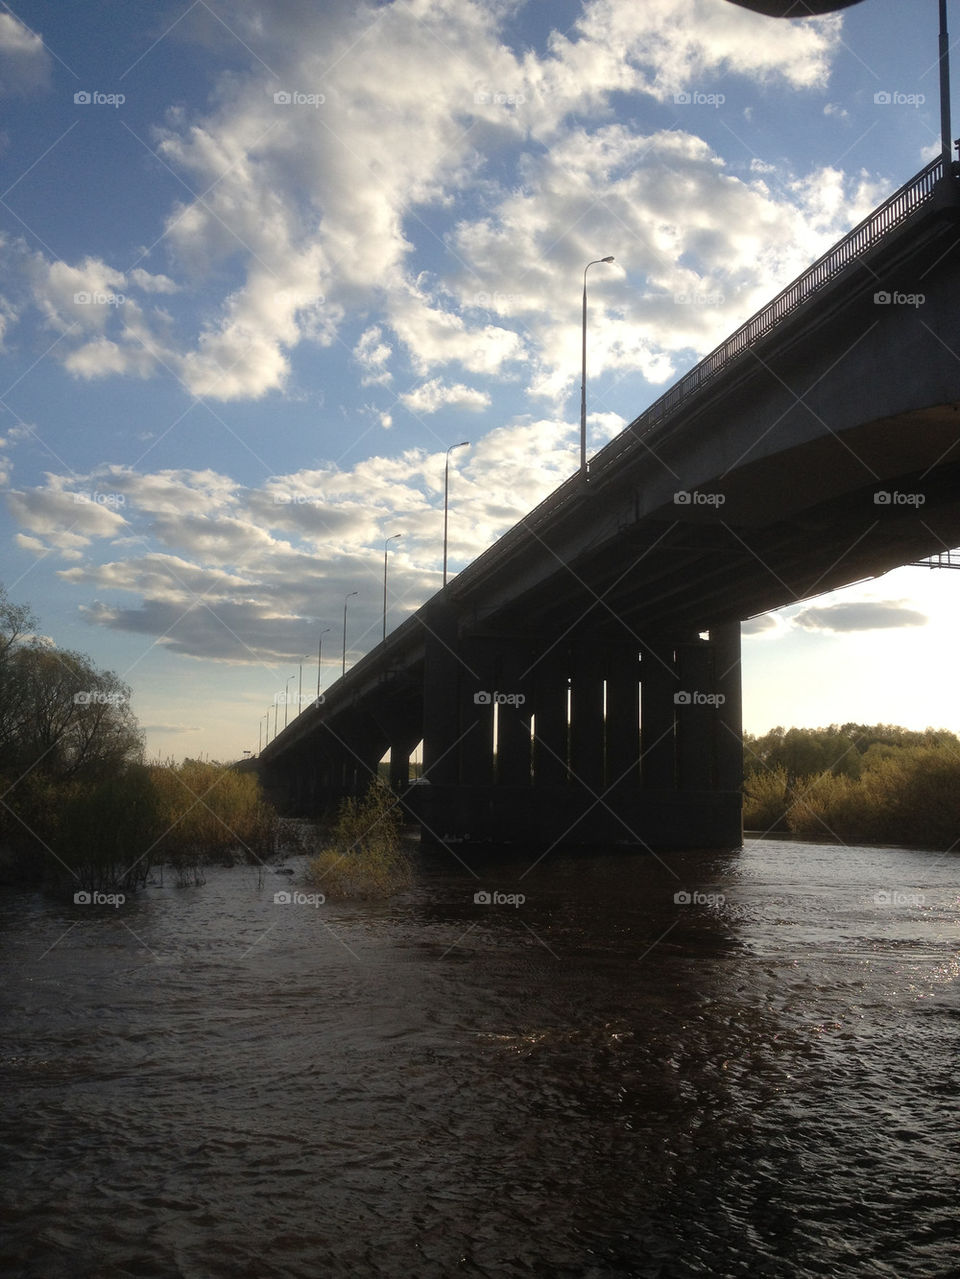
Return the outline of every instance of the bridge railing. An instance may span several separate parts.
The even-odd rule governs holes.
[[[942,158],[938,156],[890,197],[678,381],[592,458],[589,470],[595,475],[611,466],[641,438],[657,428],[680,405],[755,344],[774,330],[783,320],[877,244],[932,197],[942,176]],[[514,543],[513,533],[518,538],[550,520],[561,506],[583,493],[576,474],[562,484],[462,572],[456,580],[465,586],[475,570],[482,572]]]

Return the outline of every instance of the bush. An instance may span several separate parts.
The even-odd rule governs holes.
[[[203,883],[203,865],[216,860],[231,861],[234,853],[241,849],[247,861],[263,861],[273,856],[276,850],[277,815],[265,800],[255,773],[238,773],[234,768],[213,762],[187,759],[180,763],[153,766],[150,771],[159,802],[160,818],[158,857],[174,867],[180,883]]]
[[[786,771],[781,765],[769,771],[754,774],[747,778],[744,787],[743,821],[745,829],[769,831],[787,829],[787,811],[791,802],[788,792],[788,779]]]
[[[147,769],[142,766],[131,766],[113,777],[93,784],[76,783],[58,788],[55,826],[48,857],[48,880],[65,883],[74,890],[116,891],[131,892],[142,886],[150,871],[158,830],[158,799]]]
[[[323,849],[309,864],[306,878],[329,898],[371,898],[386,897],[407,887],[412,881],[412,866],[400,846],[400,811],[394,795],[381,780],[375,779],[362,799],[347,798],[341,805],[330,838],[330,847]]]

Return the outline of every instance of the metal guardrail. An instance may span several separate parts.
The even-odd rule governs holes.
[[[960,569],[960,549],[947,550],[920,561],[913,562],[907,566],[914,567],[924,567],[930,569]]]
[[[594,477],[612,465],[641,438],[657,428],[680,405],[744,353],[776,329],[782,321],[876,245],[931,198],[942,175],[942,157],[937,157],[891,196],[677,382],[594,456],[588,467]],[[563,483],[459,574],[454,584],[467,585],[474,574],[483,571],[511,547],[514,539],[550,520],[565,503],[583,494],[578,474]]]

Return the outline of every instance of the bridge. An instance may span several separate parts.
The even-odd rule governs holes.
[[[960,176],[939,157],[907,183],[658,399],[594,457],[361,660],[263,749],[256,764],[267,789],[285,811],[310,816],[363,789],[389,747],[391,782],[429,842],[514,842],[526,848],[615,843],[664,849],[736,847],[741,841],[740,621],[943,552],[960,543]],[[410,752],[423,741],[423,781],[408,786]]]

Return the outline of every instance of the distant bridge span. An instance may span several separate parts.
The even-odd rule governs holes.
[[[591,460],[588,477],[572,476],[332,686],[321,706],[307,708],[259,754],[258,767],[266,786],[289,812],[316,813],[364,786],[389,746],[393,785],[404,791],[410,752],[422,738],[427,783],[405,793],[426,839],[516,841],[528,846],[617,842],[663,848],[736,846],[741,840],[740,620],[944,551],[960,541],[960,178],[936,161],[917,175],[652,405]]]

